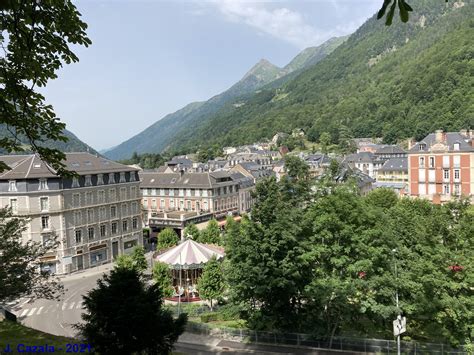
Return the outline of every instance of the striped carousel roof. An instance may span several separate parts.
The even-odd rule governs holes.
[[[214,255],[218,259],[222,258],[225,254],[222,248],[219,248],[212,245],[201,244],[191,239],[189,239],[172,248],[157,256],[156,256],[155,260],[168,264],[171,267],[175,269],[193,269],[202,268],[204,263],[207,263]]]

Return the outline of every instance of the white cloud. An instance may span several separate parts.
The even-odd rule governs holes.
[[[297,47],[302,49],[311,46],[317,45],[332,37],[348,34],[356,29],[361,24],[361,20],[348,23],[342,26],[335,26],[328,30],[319,29],[307,23],[303,15],[299,11],[292,10],[277,3],[265,2],[252,2],[241,0],[219,0],[210,2],[230,21],[237,23],[242,23],[274,37],[290,43]],[[333,6],[338,6],[337,1],[332,1]]]

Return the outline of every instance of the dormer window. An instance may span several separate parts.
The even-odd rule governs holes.
[[[113,173],[109,173],[109,184],[114,183],[115,183],[115,174]]]
[[[422,143],[419,144],[419,149],[420,151],[424,151],[426,148],[426,144]]]
[[[85,186],[92,186],[92,184],[91,175],[86,175],[85,178]]]
[[[48,190],[48,188],[47,179],[39,179],[39,190]]]
[[[130,172],[130,180],[131,182],[135,182],[136,180],[136,176],[135,172]]]
[[[122,183],[125,183],[126,181],[125,176],[125,172],[121,172],[120,175],[120,181],[118,182]]]
[[[461,143],[458,142],[454,143],[453,148],[453,150],[458,151],[460,150],[460,144]]]
[[[103,185],[104,183],[103,178],[103,174],[98,174],[97,177],[97,185]]]
[[[80,186],[80,185],[78,177],[73,177],[72,183],[72,187],[75,188],[81,187]]]
[[[9,191],[15,192],[17,191],[17,187],[16,182],[15,180],[10,180],[9,183]]]

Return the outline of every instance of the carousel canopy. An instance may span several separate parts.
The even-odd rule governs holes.
[[[157,256],[155,260],[165,263],[176,269],[195,269],[202,268],[204,263],[207,263],[214,255],[218,259],[224,257],[224,251],[220,248],[213,246],[199,243],[193,240],[189,239]]]

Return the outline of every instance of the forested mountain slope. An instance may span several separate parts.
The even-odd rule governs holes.
[[[170,148],[173,152],[187,152],[214,145],[223,146],[253,142],[265,137],[269,138],[277,131],[289,131],[293,128],[300,127],[310,131],[315,139],[323,132],[329,132],[334,142],[338,141],[341,128],[355,137],[369,136],[382,136],[386,142],[394,142],[398,139],[414,136],[418,138],[436,129],[455,130],[474,127],[474,14],[472,1],[459,2],[434,0],[421,0],[413,4],[414,10],[407,25],[399,22],[398,17],[390,27],[372,17],[346,41],[323,60],[277,88],[271,85],[245,100],[237,107],[230,102],[204,124],[181,132],[180,143],[173,143]]]
[[[160,152],[179,141],[183,131],[190,131],[201,126],[211,117],[220,111],[227,103],[231,102],[233,107],[237,107],[241,104],[239,100],[244,100],[253,95],[256,90],[270,83],[275,82],[279,85],[293,78],[293,73],[297,73],[305,68],[315,64],[330,53],[345,40],[345,37],[331,39],[317,47],[309,47],[295,57],[287,66],[281,69],[263,58],[247,72],[242,79],[227,90],[205,102],[192,103],[177,111],[166,116],[130,139],[103,153],[111,159],[122,159],[129,158],[134,152],[141,153],[149,152],[154,153]]]

